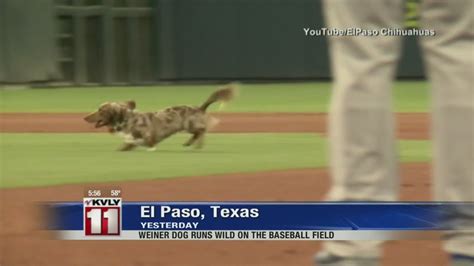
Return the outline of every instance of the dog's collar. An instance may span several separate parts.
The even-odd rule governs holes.
[[[123,114],[121,114],[118,120],[114,122],[113,129],[116,131],[121,131],[125,128],[127,124],[129,119],[136,113],[135,110],[128,110]]]
[[[120,122],[122,123],[118,123],[113,126],[113,130],[114,132],[118,132],[123,131],[124,127],[125,129],[126,123],[124,122]]]

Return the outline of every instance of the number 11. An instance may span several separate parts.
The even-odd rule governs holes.
[[[90,219],[91,223],[91,234],[101,234],[102,230],[102,209],[96,208],[91,210],[87,213],[87,218]],[[107,223],[108,227],[107,234],[118,234],[118,225],[119,227],[118,221],[119,219],[118,214],[118,210],[116,209],[109,209],[103,213],[103,217],[107,219]]]

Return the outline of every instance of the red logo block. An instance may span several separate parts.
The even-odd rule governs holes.
[[[112,199],[96,198],[88,198],[84,200],[84,232],[86,236],[115,236],[120,235],[121,229],[121,199],[116,198]]]

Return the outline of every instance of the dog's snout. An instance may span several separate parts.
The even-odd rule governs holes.
[[[84,119],[86,122],[90,122],[91,123],[96,122],[97,118],[96,120],[97,113],[95,112],[93,113],[92,113],[84,117]]]

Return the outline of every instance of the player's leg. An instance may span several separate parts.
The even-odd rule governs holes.
[[[436,33],[435,37],[423,37],[422,42],[427,70],[432,83],[433,113],[434,167],[433,171],[435,184],[434,194],[436,200],[445,201],[474,201],[474,66],[474,33],[473,0],[451,0],[449,1],[423,1],[422,6],[422,22],[425,28],[435,29]],[[461,228],[471,228],[463,233],[452,233],[445,236],[445,248],[449,253],[473,257],[471,262],[474,266],[474,207],[456,209],[453,222]]]
[[[333,184],[328,196],[329,200],[342,201],[360,200],[377,201],[388,201],[397,199],[398,179],[394,138],[394,126],[391,105],[391,86],[400,52],[401,41],[399,37],[376,36],[378,37],[348,36],[346,37],[330,37],[330,52],[334,82],[334,87],[330,111],[330,126],[329,130],[332,178]],[[403,0],[326,0],[324,4],[326,20],[328,28],[344,29],[357,27],[364,29],[400,28],[403,18]],[[320,265],[330,265],[331,254],[347,258],[375,258],[379,256],[379,241],[333,241],[325,243],[323,252],[319,254]]]

